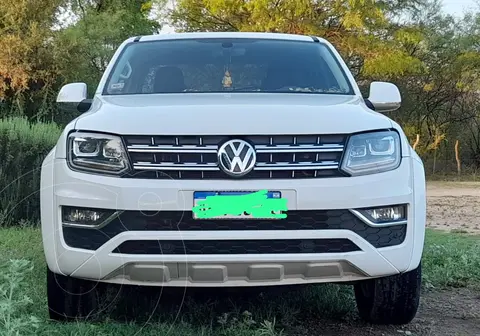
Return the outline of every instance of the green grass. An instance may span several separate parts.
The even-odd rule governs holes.
[[[469,287],[480,288],[480,237],[468,235],[460,232],[447,233],[430,230],[428,230],[427,234],[423,261],[424,273],[424,283],[426,287],[434,288],[457,287]]]
[[[17,335],[69,335],[73,336],[122,335],[165,335],[180,336],[215,335],[222,336],[285,335],[297,325],[321,316],[341,321],[357,319],[352,290],[349,286],[322,285],[293,288],[252,289],[248,296],[243,292],[226,293],[218,290],[188,292],[185,298],[180,294],[164,292],[160,295],[158,291],[146,288],[133,289],[108,311],[107,318],[100,323],[55,324],[48,321],[45,282],[45,265],[40,232],[37,228],[0,228],[0,265],[5,265],[0,271],[0,336],[15,335],[17,330],[22,331]],[[480,289],[480,238],[459,233],[444,233],[428,230],[423,264],[424,268],[424,283],[427,288],[470,287]],[[31,271],[23,272],[24,266],[20,262],[8,264],[8,260],[27,259],[33,267]],[[17,319],[6,327],[1,315]],[[137,319],[136,323],[130,322],[124,318],[133,312]],[[13,296],[9,298],[9,288],[13,288]]]

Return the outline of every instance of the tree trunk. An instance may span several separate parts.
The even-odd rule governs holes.
[[[460,175],[461,173],[461,163],[459,153],[459,140],[456,140],[455,149],[455,156],[457,164],[457,174]]]
[[[413,148],[415,151],[418,144],[420,139],[420,135],[418,133],[416,136],[416,140],[414,144],[413,143]]]

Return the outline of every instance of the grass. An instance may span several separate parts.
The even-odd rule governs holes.
[[[440,232],[428,229],[423,261],[424,272],[424,283],[427,288],[466,287],[480,288],[480,237],[468,235],[460,231],[455,231],[451,233]]]
[[[107,319],[100,323],[55,324],[48,322],[45,282],[45,265],[40,232],[37,228],[0,228],[0,265],[5,265],[0,271],[0,336],[27,335],[65,335],[78,336],[137,335],[141,336],[156,335],[187,336],[191,335],[240,336],[286,335],[294,327],[320,316],[326,316],[338,321],[346,321],[357,319],[351,286],[324,285],[301,287],[293,289],[286,287],[267,289],[252,289],[248,292],[227,292],[216,289],[208,291],[194,291],[184,296],[180,293],[159,292],[148,288],[134,288],[108,309]],[[480,288],[480,238],[459,233],[444,233],[428,230],[424,258],[424,283],[427,288],[467,287]],[[135,324],[126,318],[133,313],[137,320]]]

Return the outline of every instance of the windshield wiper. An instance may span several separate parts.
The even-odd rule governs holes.
[[[247,85],[243,86],[239,86],[224,90],[227,91],[261,91],[261,89],[256,85]]]
[[[322,89],[310,87],[287,86],[286,86],[285,87],[279,88],[274,91],[278,91],[291,92],[312,93],[326,93],[324,94],[333,93],[343,93],[345,92],[340,89],[336,88]]]

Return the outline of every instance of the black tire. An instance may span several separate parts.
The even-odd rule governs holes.
[[[400,325],[410,323],[416,315],[420,303],[421,285],[422,269],[421,264],[415,269],[406,273],[380,278],[362,281],[354,285],[355,295],[360,317],[367,322],[374,324],[385,324]]]
[[[89,318],[93,319],[99,314],[100,292],[99,287],[97,282],[79,279],[54,273],[47,268],[47,292],[49,313],[50,319],[58,321],[66,321],[83,320]]]

